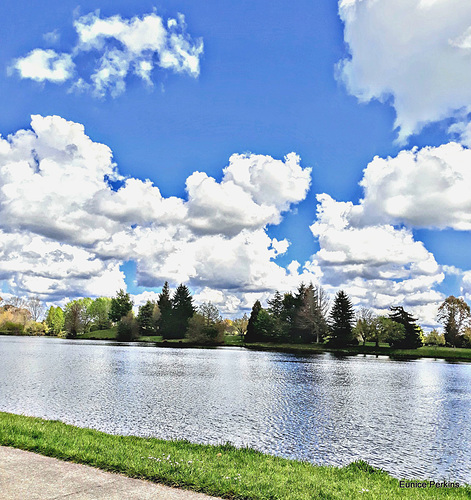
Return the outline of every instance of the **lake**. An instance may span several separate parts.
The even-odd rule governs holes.
[[[169,439],[187,439],[195,442],[215,444],[229,442],[237,446],[246,445],[267,453],[323,464],[343,465],[360,458],[399,477],[437,479],[471,483],[471,364],[428,359],[403,361],[369,355],[340,357],[330,353],[304,355],[246,350],[242,348],[192,349],[159,348],[147,345],[47,338],[1,336],[0,341],[0,411],[37,416],[112,433]]]

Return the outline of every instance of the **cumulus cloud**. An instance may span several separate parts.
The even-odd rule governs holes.
[[[165,280],[188,283],[196,289],[217,288],[228,291],[244,305],[243,293],[266,293],[284,284],[288,287],[299,277],[275,263],[276,257],[287,250],[289,241],[270,238],[265,231],[266,225],[280,223],[283,213],[306,196],[310,183],[310,169],[301,167],[299,157],[292,154],[281,160],[259,155],[232,155],[220,182],[197,171],[187,179],[187,198],[164,197],[151,181],[120,177],[108,146],[94,142],[86,135],[83,126],[57,116],[43,117],[36,115],[32,117],[31,130],[21,130],[0,140],[0,239],[3,245],[1,277],[20,290],[47,295],[100,294],[111,295],[125,284],[118,265],[133,259],[137,265],[137,284],[150,287],[161,286]],[[120,180],[122,185],[117,191],[111,187],[109,180]],[[102,285],[93,289],[98,280]],[[10,246],[16,241],[14,252]],[[36,246],[36,255],[31,249]]]
[[[40,49],[34,49],[26,56],[15,61],[12,68],[18,71],[21,78],[30,79],[40,82],[49,81],[55,83],[62,83],[72,78],[74,73],[75,65],[70,54],[62,53],[60,54],[51,49],[46,50]]]
[[[415,241],[412,232],[405,228],[398,228],[388,224],[366,224],[356,216],[360,206],[349,203],[334,201],[329,195],[318,195],[318,218],[311,228],[313,235],[318,238],[320,249],[312,258],[313,262],[322,269],[322,283],[332,292],[339,288],[344,288],[352,297],[354,304],[371,307],[379,313],[383,313],[392,305],[402,305],[411,310],[429,325],[433,325],[438,301],[443,300],[442,294],[432,289],[444,279],[444,274],[432,254],[425,247],[422,242]]]
[[[385,159],[377,157],[367,166],[360,184],[364,189],[364,198],[355,215],[365,222],[386,222],[398,224],[405,224],[410,227],[467,230],[471,230],[471,151],[455,142],[435,147],[416,148],[402,151],[394,158],[389,157]]]
[[[22,78],[59,83],[74,79],[72,90],[90,90],[97,96],[102,97],[108,94],[115,97],[125,91],[127,75],[133,74],[140,78],[148,85],[152,85],[152,72],[155,66],[178,73],[186,73],[196,78],[200,73],[200,58],[203,52],[203,43],[201,39],[194,40],[187,34],[184,16],[179,14],[176,19],[168,19],[166,23],[163,18],[154,13],[129,19],[125,19],[118,15],[101,19],[99,11],[77,18],[74,25],[78,38],[77,45],[68,53],[59,54],[52,50],[35,49],[26,56],[16,60],[12,66]],[[86,67],[91,58],[94,69],[90,74],[86,75]],[[57,33],[53,31],[55,42],[59,41]],[[85,57],[87,64],[82,64]]]
[[[471,3],[458,0],[351,0],[339,0],[339,14],[345,25],[344,36],[350,55],[338,64],[338,74],[350,93],[358,97],[360,101],[366,102],[375,99],[383,101],[390,100],[396,111],[395,126],[399,128],[399,141],[403,142],[412,134],[419,132],[424,125],[450,117],[460,117],[471,111]]]

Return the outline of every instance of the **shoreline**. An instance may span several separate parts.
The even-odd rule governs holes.
[[[156,347],[171,348],[189,348],[212,349],[220,347],[238,347],[252,350],[298,354],[318,354],[329,352],[341,356],[369,355],[380,356],[386,356],[393,360],[412,360],[424,358],[431,359],[442,359],[448,361],[471,362],[471,348],[455,348],[432,346],[426,346],[416,349],[395,349],[384,346],[377,347],[369,345],[361,345],[339,348],[335,348],[324,345],[308,344],[272,343],[268,342],[252,343],[236,342],[213,345],[207,345],[191,343],[184,340],[155,340],[151,337],[144,337],[128,342],[132,343],[146,343]],[[91,340],[95,341],[120,342],[116,338],[95,336],[91,333],[68,340]],[[49,338],[61,338],[63,337],[30,335],[14,335],[0,332],[0,336],[32,337]]]
[[[63,460],[87,465],[133,477],[222,497],[236,499],[282,499],[305,500],[319,498],[341,499],[350,498],[390,499],[405,498],[439,498],[452,496],[456,498],[470,498],[471,485],[439,487],[429,485],[423,488],[401,487],[399,480],[361,460],[343,467],[313,465],[308,462],[292,460],[265,454],[249,448],[237,448],[229,444],[216,445],[196,444],[186,441],[167,441],[160,439],[113,435],[90,429],[76,427],[62,422],[0,412],[0,445],[31,451]],[[406,483],[418,483],[417,479],[409,478]],[[431,483],[427,480],[419,483]]]

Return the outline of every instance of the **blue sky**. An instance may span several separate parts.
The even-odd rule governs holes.
[[[153,3],[137,1],[89,2],[2,2],[0,15],[4,43],[0,55],[1,102],[0,132],[11,148],[1,156],[0,249],[4,262],[0,269],[3,291],[22,295],[37,294],[54,303],[73,296],[111,294],[122,284],[141,301],[165,281],[188,283],[199,301],[213,300],[225,314],[236,315],[249,308],[256,298],[266,299],[277,288],[286,292],[302,280],[319,281],[331,294],[343,286],[358,304],[380,311],[399,302],[415,312],[425,324],[432,325],[437,305],[449,294],[471,296],[471,270],[467,250],[470,246],[471,204],[465,187],[471,188],[468,119],[471,102],[469,74],[471,10],[456,0],[399,0],[393,7],[384,0],[302,1],[287,2],[243,1],[229,4],[209,0],[204,2],[178,1]],[[103,178],[122,176],[112,189]],[[103,70],[124,71],[124,76],[104,76]],[[113,167],[107,153],[94,144],[105,144],[112,154]],[[66,154],[71,144],[77,154],[72,161]],[[19,175],[21,161],[31,168]],[[300,160],[283,160],[292,151]],[[47,171],[51,161],[59,170]],[[402,37],[410,22],[410,36]],[[30,115],[38,115],[34,128]],[[18,131],[29,130],[28,139]],[[135,68],[147,68],[145,76]]]

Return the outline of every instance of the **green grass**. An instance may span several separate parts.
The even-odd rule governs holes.
[[[394,349],[384,344],[377,348],[372,344],[353,346],[342,348],[331,348],[322,344],[301,344],[279,343],[252,343],[250,344],[242,344],[247,348],[259,350],[271,350],[296,353],[311,353],[332,352],[343,355],[367,354],[381,355],[385,355],[395,359],[408,358],[412,359],[424,357],[427,358],[438,358],[450,360],[463,360],[471,361],[471,349],[467,348],[452,348],[446,347],[426,346],[416,349]]]
[[[106,340],[116,340],[117,332],[117,327],[113,327],[105,330],[98,330],[82,334],[81,334],[76,338],[81,339]]]
[[[449,489],[400,489],[398,480],[364,462],[357,462],[343,468],[322,466],[266,455],[248,448],[238,449],[228,444],[217,446],[192,444],[186,441],[168,441],[127,436],[115,436],[93,430],[79,428],[58,422],[0,412],[0,444],[32,451],[61,459],[89,465],[135,477],[233,499],[283,500],[288,499],[298,500],[319,499],[329,500],[362,499],[392,500],[404,498],[421,499],[453,497],[458,498],[471,498],[471,486]]]

